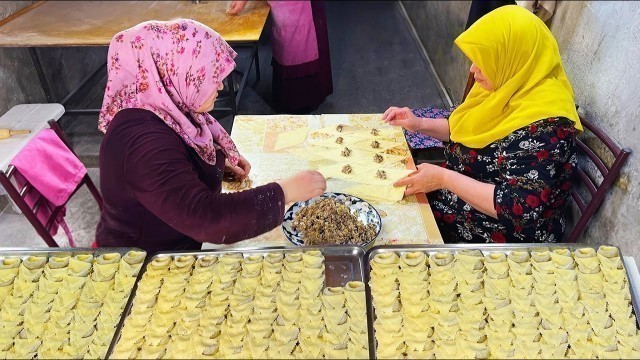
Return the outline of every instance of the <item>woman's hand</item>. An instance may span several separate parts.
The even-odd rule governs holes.
[[[303,201],[322,195],[326,189],[326,181],[323,175],[317,171],[309,170],[305,170],[291,177],[276,182],[282,187],[285,197],[285,203],[289,203]]]
[[[247,159],[240,155],[239,160],[237,166],[233,166],[229,161],[225,159],[225,172],[231,175],[236,181],[241,181],[247,178],[251,170],[251,166]]]
[[[416,117],[410,109],[406,107],[401,108],[395,107],[391,107],[387,109],[383,115],[382,119],[384,122],[394,126],[400,126],[410,131],[419,131],[422,121]]]
[[[226,13],[230,15],[237,15],[244,9],[248,2],[249,1],[233,0],[229,8]]]
[[[395,182],[393,186],[397,187],[406,185],[405,196],[420,193],[427,193],[432,191],[441,189],[445,187],[444,182],[445,173],[449,170],[439,166],[431,164],[424,163],[417,166],[417,170],[410,174],[406,177]]]

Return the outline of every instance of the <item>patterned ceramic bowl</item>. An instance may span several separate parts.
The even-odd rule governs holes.
[[[288,209],[284,216],[284,220],[282,224],[282,228],[285,235],[290,242],[295,245],[300,246],[304,245],[301,234],[292,227],[294,216],[300,209],[313,203],[323,198],[333,198],[349,207],[352,214],[357,215],[358,219],[366,225],[371,224],[375,225],[376,233],[375,237],[366,243],[362,244],[356,244],[362,246],[366,249],[370,248],[374,243],[381,230],[381,218],[377,210],[370,204],[364,200],[354,196],[346,194],[329,192],[317,197],[313,198],[309,200],[295,203]]]

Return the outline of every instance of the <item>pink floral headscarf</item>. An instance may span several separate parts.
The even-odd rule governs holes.
[[[207,162],[212,165],[216,163],[216,149],[221,149],[231,163],[236,166],[239,156],[237,149],[231,138],[214,117],[206,113],[195,112],[234,68],[236,52],[211,28],[192,20],[181,19],[173,21],[148,21],[116,34],[111,41],[108,53],[108,81],[99,118],[99,130],[105,133],[114,117],[120,110],[131,108],[142,108],[155,113]]]

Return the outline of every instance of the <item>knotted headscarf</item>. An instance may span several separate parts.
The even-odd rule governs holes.
[[[502,6],[481,18],[455,40],[456,44],[472,62],[476,64],[494,85],[494,91],[487,91],[476,83],[465,100],[451,115],[449,119],[451,140],[472,148],[482,148],[522,127],[548,117],[565,117],[573,121],[576,129],[583,130],[576,110],[573,95],[573,91],[563,68],[557,42],[545,24],[529,11],[516,5]]]
[[[207,113],[199,113],[195,111],[216,91],[221,83],[234,69],[236,52],[214,30],[196,21],[182,19],[174,21],[148,21],[116,34],[111,41],[108,53],[108,81],[99,118],[99,130],[106,132],[115,115],[121,110],[129,108],[142,108],[155,113],[209,164],[216,164],[216,150],[221,149],[231,163],[236,165],[239,157],[237,149],[230,137],[214,117]]]

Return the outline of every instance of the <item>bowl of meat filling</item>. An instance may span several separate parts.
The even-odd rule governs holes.
[[[335,245],[344,244],[359,245],[367,248],[371,247],[381,230],[381,218],[377,210],[370,204],[364,200],[354,196],[346,194],[328,192],[318,197],[305,201],[294,203],[285,214],[282,226],[285,235],[289,241],[295,245]]]

